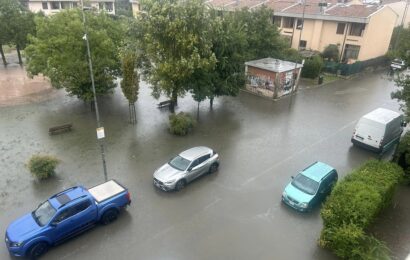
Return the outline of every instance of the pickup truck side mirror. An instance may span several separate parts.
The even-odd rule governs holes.
[[[49,224],[51,225],[49,226],[56,227],[58,223],[55,221],[54,221]]]

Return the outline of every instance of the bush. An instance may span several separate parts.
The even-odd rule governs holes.
[[[302,69],[302,77],[306,78],[310,78],[313,79],[318,77],[320,73],[323,66],[323,62],[321,57],[319,56],[314,56],[310,59],[306,60],[304,65]]]
[[[181,112],[177,114],[171,114],[169,117],[169,121],[170,125],[169,129],[172,134],[183,136],[188,134],[194,127],[196,125],[196,121],[190,116],[192,115],[182,112]]]
[[[326,59],[338,62],[339,60],[339,50],[338,46],[333,44],[329,44],[324,50],[322,53],[322,57]]]
[[[331,249],[337,256],[348,259],[389,259],[389,250],[383,243],[372,237],[365,234],[365,230],[375,219],[382,209],[386,208],[391,202],[396,187],[403,175],[403,170],[397,165],[393,163],[373,160],[366,163],[362,166],[348,175],[336,185],[331,194],[326,201],[321,211],[321,215],[323,220],[323,227],[319,241],[320,246]]]
[[[38,179],[43,180],[41,179],[46,179],[55,174],[55,169],[59,162],[59,160],[54,157],[46,155],[33,155],[29,161],[27,166],[30,171],[34,177],[35,176]]]
[[[397,163],[402,167],[405,173],[405,178],[407,183],[410,183],[410,132],[407,132],[401,139],[394,156],[393,161]]]

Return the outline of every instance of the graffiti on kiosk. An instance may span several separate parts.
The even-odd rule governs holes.
[[[273,91],[274,89],[274,84],[271,78],[266,76],[258,75],[248,75],[248,83],[251,87],[268,89],[269,90]]]

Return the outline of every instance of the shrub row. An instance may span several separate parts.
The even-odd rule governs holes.
[[[192,118],[190,114],[182,112],[181,112],[177,114],[171,114],[169,117],[169,121],[170,125],[169,129],[172,134],[183,136],[188,134],[194,127],[196,125],[196,121]]]
[[[408,183],[410,183],[410,132],[407,132],[401,139],[395,154],[393,160],[397,163],[404,169],[406,181]]]
[[[387,247],[380,241],[373,237],[366,234],[365,230],[375,219],[382,209],[386,208],[391,202],[396,187],[403,175],[403,171],[397,164],[381,161],[371,160],[352,172],[336,185],[331,194],[326,201],[321,211],[324,226],[319,241],[319,246],[330,249],[338,256],[345,259],[389,259],[389,252]]]

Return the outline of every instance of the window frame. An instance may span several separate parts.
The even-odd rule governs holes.
[[[366,24],[360,23],[351,23],[349,30],[349,36],[351,36],[362,37],[364,33],[366,26]]]
[[[346,29],[346,23],[337,23],[337,25],[336,34],[341,35],[343,35],[345,33]],[[341,26],[343,26],[343,29],[341,29]]]
[[[49,9],[48,6],[48,2],[42,2],[42,9],[44,10],[48,10]]]

